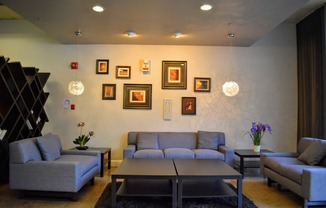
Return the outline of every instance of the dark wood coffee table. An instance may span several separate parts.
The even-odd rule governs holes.
[[[205,197],[228,196],[238,196],[238,208],[242,207],[242,175],[237,171],[223,161],[222,160],[208,159],[174,159],[175,166],[178,174],[178,207],[182,207],[182,198],[198,198]],[[222,179],[237,179],[237,192],[233,191]]]
[[[128,158],[123,160],[123,161],[118,167],[112,174],[111,177],[112,181],[111,185],[112,197],[112,207],[116,207],[116,196],[161,196],[172,197],[172,207],[177,207],[177,175],[175,169],[174,164],[172,159],[132,159]],[[122,179],[124,180],[122,184],[116,192],[116,185],[117,179]]]

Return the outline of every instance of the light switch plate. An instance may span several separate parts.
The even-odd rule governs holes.
[[[171,120],[172,114],[172,101],[168,99],[164,99],[163,102],[163,119],[166,120]]]

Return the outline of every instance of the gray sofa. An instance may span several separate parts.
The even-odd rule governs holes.
[[[22,193],[30,193],[31,191],[62,192],[65,196],[67,195],[75,201],[78,199],[76,194],[86,183],[90,181],[94,184],[94,178],[100,171],[100,153],[96,152],[77,150],[62,150],[60,139],[57,135],[52,134],[48,134],[45,136],[26,139],[10,143],[9,148],[9,188],[17,190],[22,190]]]
[[[200,131],[196,132],[128,132],[128,146],[123,149],[123,158],[193,158],[200,159],[198,158],[220,159],[231,165],[233,164],[234,150],[226,146],[224,133],[220,132],[214,132]]]
[[[279,183],[279,186],[283,186],[302,197],[304,199],[303,203],[303,207],[307,207],[317,205],[326,205],[326,141],[314,138],[301,138],[298,144],[297,152],[293,153],[261,153],[261,173],[268,178],[268,187],[274,182]]]

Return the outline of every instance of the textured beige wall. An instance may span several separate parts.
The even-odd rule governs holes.
[[[109,146],[113,149],[112,156],[114,160],[122,160],[122,150],[126,145],[127,131],[191,131],[204,130],[225,132],[228,145],[234,148],[253,148],[249,136],[243,136],[244,132],[249,130],[252,121],[268,122],[273,128],[273,134],[265,136],[262,143],[263,148],[268,148],[275,151],[294,151],[296,146],[297,110],[296,38],[295,33],[295,25],[283,24],[249,47],[244,48],[236,47],[169,46],[113,45],[63,45],[58,43],[32,26],[26,33],[16,28],[0,33],[0,53],[14,60],[21,61],[23,66],[34,66],[40,68],[40,72],[52,72],[45,89],[51,93],[46,105],[46,110],[51,121],[46,124],[43,133],[52,132],[59,134],[65,148],[73,147],[72,139],[78,135],[79,131],[75,124],[81,121],[86,121],[85,132],[93,129],[96,133],[96,138],[90,141],[88,145],[99,146]],[[152,110],[126,110],[122,109],[123,89],[123,83],[153,84]],[[183,60],[188,62],[187,90],[161,90],[162,60]],[[86,88],[84,94],[78,97],[70,95],[67,90],[68,82],[74,79],[74,72],[69,69],[70,62],[76,60],[78,50],[79,60],[78,78],[82,80]],[[197,116],[181,116],[181,96],[195,96],[197,100]],[[194,77],[212,77],[212,89],[210,93],[194,93],[193,88]],[[221,89],[224,82],[231,79],[237,81],[241,87],[238,96],[232,98],[224,96]],[[101,100],[101,87],[103,83],[117,83],[117,100]],[[115,79],[115,65],[130,65],[132,71],[130,80]],[[95,69],[96,59],[110,59],[109,75],[95,75]],[[162,116],[163,108],[163,99],[172,99],[172,121],[164,121]],[[151,59],[152,67],[150,74],[144,74],[140,71],[139,62],[143,58]],[[63,98],[71,98],[76,105],[76,110],[63,110]]]

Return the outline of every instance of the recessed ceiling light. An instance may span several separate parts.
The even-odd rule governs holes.
[[[136,36],[136,32],[132,31],[127,31],[126,34],[128,37],[132,37]]]
[[[180,38],[183,34],[180,32],[176,32],[171,35],[175,38]]]
[[[212,5],[208,4],[204,4],[199,8],[204,11],[208,11],[212,9],[214,7]]]
[[[95,5],[94,7],[93,5],[93,10],[97,12],[103,12],[104,10],[104,8],[103,7],[99,5]]]

